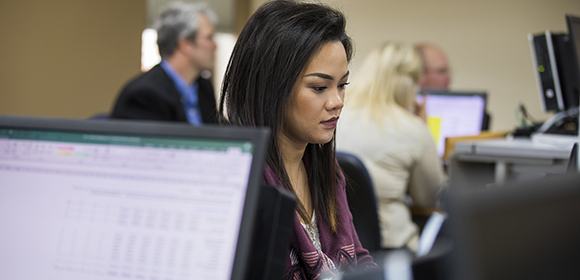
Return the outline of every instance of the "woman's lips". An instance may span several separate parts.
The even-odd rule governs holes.
[[[335,117],[328,120],[324,121],[321,122],[321,123],[326,126],[330,128],[332,128],[336,127],[338,119],[340,119],[337,117]]]

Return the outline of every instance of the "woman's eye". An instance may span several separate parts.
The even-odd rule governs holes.
[[[349,86],[350,82],[345,82],[347,83],[339,84],[338,88],[339,87],[341,89],[345,89],[348,84]]]
[[[320,87],[312,87],[313,90],[317,92],[321,92],[325,90],[326,89],[328,88],[326,86],[322,86]]]

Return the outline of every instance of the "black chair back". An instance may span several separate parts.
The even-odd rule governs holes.
[[[372,253],[381,250],[381,239],[379,222],[377,208],[377,203],[372,182],[367,170],[361,160],[357,157],[351,154],[343,152],[337,152],[337,160],[345,175],[347,183],[346,192],[350,210],[353,217],[353,222],[357,232],[360,241],[363,247]]]

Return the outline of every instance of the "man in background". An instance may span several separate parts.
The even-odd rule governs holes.
[[[415,48],[421,57],[423,64],[423,77],[419,83],[421,89],[440,90],[448,90],[451,80],[448,60],[444,52],[439,48],[431,44],[419,44],[415,46]]]
[[[423,64],[423,76],[419,83],[421,90],[441,90],[448,91],[451,83],[451,76],[449,63],[446,54],[438,47],[432,44],[426,43],[423,43],[415,45],[415,49],[421,57]],[[489,128],[491,117],[487,110],[484,112],[482,130],[489,130]],[[418,111],[424,110],[425,104],[415,104],[415,110]]]
[[[201,77],[202,71],[212,69],[216,48],[216,44],[213,39],[216,14],[203,3],[191,3],[175,2],[169,4],[161,13],[154,26],[158,34],[158,42],[159,51],[162,61],[147,72],[140,75],[132,80],[123,88],[116,101],[111,115],[112,119],[132,119],[166,121],[188,122],[193,125],[201,125],[205,123],[217,123],[217,109],[213,86],[210,81]]]

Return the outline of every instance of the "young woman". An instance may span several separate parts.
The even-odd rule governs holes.
[[[422,64],[419,56],[411,46],[403,43],[389,42],[371,52],[363,64],[355,85],[350,89],[345,111],[337,131],[337,149],[357,155],[363,162],[368,170],[374,185],[377,200],[383,248],[397,248],[406,247],[413,251],[418,247],[419,227],[412,222],[410,209],[407,203],[407,194],[413,199],[413,206],[431,208],[435,207],[439,192],[443,186],[444,176],[434,142],[427,126],[424,108],[415,102],[418,85],[422,72]]]
[[[220,105],[221,123],[252,127],[270,127],[272,135],[266,162],[263,183],[284,188],[296,194],[298,198],[293,237],[285,275],[285,279],[317,279],[325,275],[334,275],[351,271],[358,267],[376,267],[366,249],[362,248],[353,225],[346,198],[344,177],[335,159],[334,132],[340,115],[349,74],[348,63],[352,55],[351,41],[345,32],[345,19],[341,13],[324,5],[283,0],[268,2],[261,6],[250,19],[242,31],[235,46],[224,78]]]

